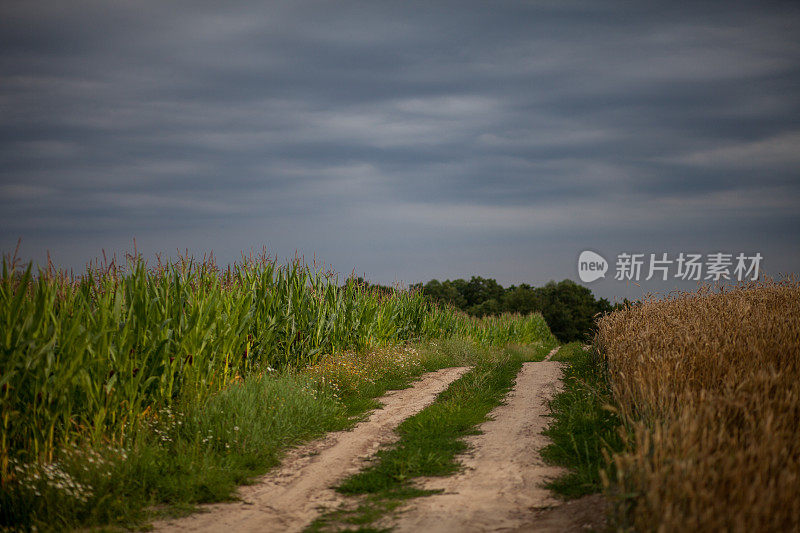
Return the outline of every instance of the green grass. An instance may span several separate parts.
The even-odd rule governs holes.
[[[376,398],[390,389],[404,387],[419,374],[440,364],[464,364],[457,351],[451,354],[422,353],[422,366],[383,368],[381,374],[359,382],[349,393],[336,397],[304,373],[290,370],[250,376],[188,409],[168,408],[147,414],[129,446],[72,447],[62,452],[58,461],[50,464],[48,471],[37,471],[39,480],[33,480],[33,470],[19,477],[28,480],[0,490],[0,514],[3,524],[24,527],[35,526],[41,531],[109,524],[131,527],[163,514],[171,515],[189,512],[197,504],[231,499],[236,487],[277,464],[287,447],[331,431],[348,427],[366,411],[377,405]],[[455,339],[446,343],[456,346],[470,341]],[[78,493],[69,486],[69,481],[86,490]]]
[[[502,402],[505,395],[511,388],[524,360],[541,361],[553,346],[550,342],[529,346],[517,346],[504,349],[481,348],[473,344],[469,346],[443,342],[438,348],[445,354],[457,350],[468,350],[461,357],[474,362],[474,368],[449,386],[432,405],[401,423],[397,430],[400,438],[397,443],[378,452],[370,466],[346,479],[336,489],[341,493],[359,497],[355,503],[324,514],[309,527],[307,531],[326,531],[361,526],[357,531],[368,531],[362,527],[374,522],[400,505],[407,499],[432,494],[413,486],[414,478],[425,476],[445,476],[455,472],[461,467],[455,458],[467,448],[464,437],[478,433],[477,426],[486,420],[490,411]]]
[[[229,499],[235,486],[275,465],[286,447],[347,425],[376,404],[375,398],[390,388],[401,388],[422,371],[472,362],[476,356],[467,345],[546,344],[554,342],[541,314],[500,316],[482,321],[430,303],[418,292],[400,291],[376,292],[350,278],[341,284],[334,274],[296,261],[281,266],[269,258],[248,258],[221,271],[212,261],[197,262],[188,258],[151,268],[135,257],[124,268],[114,263],[90,267],[81,275],[29,267],[20,269],[16,259],[3,257],[0,287],[0,529],[11,527],[62,530],[77,527],[138,524],[149,516],[149,509],[186,510],[199,503]],[[320,362],[345,353],[367,353],[377,348],[424,342],[436,343],[412,369],[389,361],[368,369],[379,374],[356,379],[346,391],[329,390],[307,372]]]
[[[122,452],[103,447],[74,449],[71,453],[62,451],[58,469],[80,485],[90,488],[86,501],[75,501],[74,494],[57,483],[64,475],[42,476],[28,488],[23,482],[13,491],[3,491],[2,505],[3,523],[34,526],[41,530],[61,530],[82,526],[109,524],[129,526],[139,523],[148,517],[147,508],[151,506],[172,512],[189,509],[199,503],[229,499],[237,485],[277,464],[282,450],[288,445],[343,426],[348,422],[344,407],[332,398],[319,395],[301,376],[287,372],[276,376],[254,376],[211,397],[202,404],[183,412],[164,409],[148,417],[129,447]]]
[[[544,433],[553,441],[540,452],[547,463],[569,468],[569,472],[547,484],[548,488],[565,498],[575,498],[602,490],[600,471],[611,468],[603,451],[620,451],[623,445],[619,430],[622,423],[613,408],[613,400],[609,387],[604,363],[594,350],[583,351],[581,342],[573,342],[561,347],[551,360],[567,362],[564,372],[564,389],[550,403],[553,421]]]
[[[277,465],[286,448],[330,431],[346,428],[377,404],[376,399],[390,389],[402,388],[421,373],[445,367],[477,364],[486,374],[501,352],[507,359],[540,359],[550,348],[549,344],[513,347],[505,351],[481,346],[468,338],[453,338],[432,342],[420,348],[418,366],[390,365],[391,359],[383,359],[385,366],[365,379],[360,376],[345,393],[335,396],[307,373],[289,370],[253,374],[199,403],[191,403],[185,410],[177,406],[147,413],[128,445],[76,446],[61,451],[58,461],[50,464],[47,471],[37,470],[39,479],[32,481],[33,469],[18,477],[26,480],[0,490],[0,515],[5,526],[36,527],[41,531],[112,525],[128,528],[165,515],[186,514],[198,504],[231,499],[237,486]],[[462,448],[457,444],[455,448],[444,447],[435,460],[448,472],[447,458]],[[466,413],[460,413],[462,429],[473,423]],[[62,484],[66,479],[87,490],[80,492]],[[408,497],[412,492],[397,490],[394,497]],[[429,432],[439,423],[434,419],[426,422]],[[453,399],[446,404],[451,410],[459,400]],[[471,380],[487,381],[473,372]]]
[[[517,359],[479,365],[448,388],[432,406],[403,422],[397,431],[401,438],[396,446],[378,453],[377,464],[349,478],[337,487],[338,491],[347,494],[371,494],[387,491],[408,489],[403,484],[410,479],[422,476],[439,476],[451,474],[460,468],[454,457],[467,448],[462,437],[475,433],[474,426],[484,421],[486,415],[499,401],[512,384],[522,362]]]

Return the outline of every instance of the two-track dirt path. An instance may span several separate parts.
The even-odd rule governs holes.
[[[454,476],[423,479],[418,485],[423,489],[444,490],[441,494],[412,500],[398,516],[381,524],[400,532],[458,533],[514,531],[521,532],[578,532],[590,527],[603,527],[603,498],[593,496],[564,504],[553,497],[542,484],[562,473],[563,469],[544,464],[538,451],[550,441],[540,433],[550,424],[548,403],[561,387],[561,363],[551,361],[557,347],[541,362],[525,362],[505,403],[491,412],[491,420],[480,426],[482,433],[468,438],[469,451],[458,458],[465,468]]]
[[[549,442],[541,433],[549,424],[548,402],[561,387],[561,364],[550,360],[557,348],[543,361],[524,364],[505,403],[491,413],[491,420],[480,426],[482,433],[468,438],[469,451],[459,458],[465,469],[453,476],[419,480],[419,486],[428,489],[442,489],[443,493],[411,500],[399,515],[381,520],[380,526],[394,528],[399,532],[463,533],[508,531],[531,532],[574,532],[603,526],[603,501],[601,496],[592,496],[563,504],[542,487],[546,481],[560,474],[562,469],[544,464],[538,451]],[[350,431],[337,432],[289,452],[280,467],[251,486],[242,487],[239,492],[240,502],[204,506],[208,512],[154,524],[156,531],[259,532],[300,532],[319,515],[321,509],[334,509],[347,500],[331,488],[347,476],[360,470],[380,447],[396,440],[394,429],[400,422],[431,404],[437,395],[468,369],[461,367],[445,369],[425,375],[409,389],[391,392],[381,399],[384,406]]]
[[[506,398],[506,402],[491,413],[492,420],[480,425],[482,433],[468,438],[469,451],[459,458],[465,469],[453,476],[423,479],[418,485],[425,489],[441,489],[444,493],[413,500],[393,524],[398,532],[456,532],[513,531],[529,523],[536,510],[559,505],[542,484],[562,472],[560,468],[545,465],[538,452],[548,441],[541,433],[549,424],[547,403],[560,388],[561,363],[549,361],[555,350],[544,361],[525,363],[517,377],[515,386]]]
[[[206,512],[154,524],[155,531],[172,532],[198,531],[235,533],[246,532],[285,532],[300,531],[316,517],[320,506],[335,508],[342,499],[331,487],[347,476],[360,470],[366,460],[376,452],[378,448],[396,439],[394,429],[400,422],[431,404],[437,396],[466,371],[467,367],[445,369],[427,374],[410,388],[391,392],[380,399],[383,407],[373,412],[366,421],[360,423],[352,430],[332,433],[321,439],[290,451],[279,468],[267,474],[254,485],[242,487],[239,492],[240,502],[203,506]]]

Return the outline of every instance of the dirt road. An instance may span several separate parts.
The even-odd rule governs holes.
[[[481,425],[482,434],[468,437],[469,451],[458,459],[465,468],[454,476],[420,479],[419,486],[426,489],[442,489],[443,493],[411,500],[399,514],[381,520],[379,525],[400,532],[460,533],[510,531],[541,532],[573,532],[602,527],[603,501],[601,496],[592,496],[564,504],[552,496],[542,485],[563,471],[559,468],[545,465],[538,452],[548,441],[541,433],[549,423],[547,404],[561,386],[561,363],[550,361],[555,349],[544,361],[525,363],[505,403],[491,413],[492,420]],[[280,468],[263,477],[257,484],[240,489],[241,502],[205,506],[209,512],[155,524],[156,531],[299,532],[317,517],[321,508],[335,509],[346,499],[331,489],[337,482],[358,471],[380,447],[396,439],[393,429],[403,420],[426,407],[452,382],[468,369],[461,366],[427,374],[411,388],[390,393],[381,400],[384,406],[350,431],[338,432],[290,452]]]
[[[549,424],[547,402],[560,387],[561,363],[549,361],[525,363],[505,404],[492,411],[492,420],[481,425],[482,434],[467,438],[471,450],[459,458],[465,470],[453,476],[442,478],[428,478],[419,485],[426,489],[444,489],[442,494],[414,500],[393,524],[398,532],[456,532],[513,531],[525,527],[527,532],[537,530],[536,524],[531,524],[531,519],[537,510],[560,505],[541,485],[548,479],[558,475],[562,469],[544,464],[537,451],[548,442],[540,433]]]
[[[367,420],[358,424],[353,430],[331,433],[324,438],[291,451],[284,460],[282,466],[266,475],[254,485],[243,487],[239,490],[240,502],[203,506],[206,512],[154,524],[155,531],[170,532],[200,531],[213,532],[284,532],[301,531],[318,515],[318,507],[335,507],[343,498],[330,488],[347,476],[360,470],[366,460],[380,447],[397,439],[393,429],[401,422],[433,402],[435,397],[466,371],[466,367],[444,369],[427,374],[410,388],[391,392],[380,400],[384,407],[373,412]]]

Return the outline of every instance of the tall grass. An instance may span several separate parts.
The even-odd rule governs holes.
[[[507,313],[502,315],[479,318],[456,315],[456,324],[452,331],[461,336],[473,338],[480,343],[487,346],[504,346],[511,343],[524,344],[539,342],[555,345],[557,341],[540,313],[525,315]]]
[[[614,457],[616,474],[608,482],[616,498],[617,526],[638,531],[800,531],[800,283],[794,280],[779,282],[758,282],[719,292],[704,289],[694,293],[675,294],[664,300],[651,299],[600,319],[596,344],[607,360],[612,389],[621,414],[633,434],[627,451]]]
[[[0,437],[0,468],[6,477],[10,455],[24,453],[34,458],[52,459],[53,450],[78,434],[95,442],[102,438],[118,441],[146,409],[169,405],[174,401],[196,402],[254,370],[313,363],[321,354],[420,337],[445,329],[437,323],[453,319],[442,313],[429,313],[429,305],[417,294],[398,292],[382,298],[350,280],[340,286],[329,272],[318,272],[296,261],[280,268],[271,260],[247,260],[221,272],[210,262],[182,261],[148,270],[142,261],[132,260],[126,273],[121,268],[91,269],[80,278],[40,271],[34,276],[30,265],[20,273],[4,257],[0,291],[0,408],[2,412],[2,433]]]
[[[486,344],[524,343],[551,335],[540,314],[527,317],[501,317],[488,322],[472,319],[452,309],[433,306],[420,293],[396,290],[388,294],[376,292],[350,278],[341,283],[333,273],[295,260],[281,266],[264,255],[246,258],[222,271],[212,260],[196,261],[186,258],[149,268],[137,257],[131,257],[124,268],[113,263],[93,266],[79,277],[50,269],[17,268],[15,261],[4,256],[0,289],[0,467],[4,486],[12,474],[9,463],[52,462],[55,451],[79,442],[93,446],[124,443],[148,413],[179,404],[188,409],[250,374],[288,367],[299,368],[316,365],[322,356],[406,341],[464,335]]]

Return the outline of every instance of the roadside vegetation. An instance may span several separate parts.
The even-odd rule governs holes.
[[[375,523],[409,499],[434,493],[415,487],[415,479],[424,476],[444,476],[452,474],[461,468],[455,457],[467,449],[464,437],[477,433],[477,426],[486,421],[490,411],[501,403],[505,395],[511,388],[524,361],[541,361],[555,344],[553,339],[533,345],[502,348],[485,347],[457,340],[443,341],[437,349],[440,353],[460,353],[461,362],[474,365],[472,370],[450,385],[433,404],[401,423],[396,431],[399,436],[398,442],[379,451],[368,467],[346,479],[336,488],[339,492],[354,497],[349,503],[320,517],[306,530],[311,532],[348,530],[371,531],[381,530]]]
[[[475,359],[474,350],[463,346],[545,345],[555,342],[540,314],[472,318],[454,308],[432,304],[419,291],[375,290],[351,278],[340,282],[335,274],[295,261],[282,266],[264,256],[244,258],[239,264],[220,270],[212,260],[197,262],[190,259],[149,267],[135,256],[123,267],[113,263],[92,266],[80,277],[51,269],[20,268],[13,258],[4,258],[0,289],[0,528],[56,530],[107,524],[130,526],[153,517],[153,512],[191,509],[194,504],[231,498],[235,486],[277,464],[284,448],[328,431],[349,426],[387,389],[401,387],[423,372]],[[462,339],[421,350],[418,345],[448,339]]]
[[[569,468],[568,473],[549,482],[546,486],[562,497],[573,498],[602,491],[602,474],[609,465],[608,461],[609,453],[622,451],[621,421],[613,407],[614,402],[605,363],[594,349],[586,349],[578,341],[562,346],[550,360],[565,362],[563,373],[563,390],[549,402],[553,421],[544,433],[553,441],[542,450],[542,456],[548,463]]]
[[[604,298],[596,299],[590,290],[570,280],[558,282],[552,281],[541,287],[535,287],[525,284],[503,288],[496,280],[474,276],[468,281],[462,279],[439,281],[434,279],[418,286],[424,295],[436,301],[451,305],[473,316],[483,317],[509,313],[529,314],[537,312],[543,315],[552,333],[563,343],[574,341],[589,341],[595,332],[595,318],[598,313],[610,312],[614,307]]]
[[[597,335],[592,349],[585,352],[577,342],[562,347],[554,359],[566,361],[564,391],[551,402],[554,420],[547,433],[554,442],[542,452],[547,460],[570,468],[570,472],[549,485],[564,497],[576,497],[603,489],[611,505],[611,528],[622,531],[795,531],[800,529],[800,435],[797,424],[800,414],[800,283],[791,279],[780,282],[754,282],[716,291],[706,286],[692,293],[674,293],[663,299],[650,298],[599,318]]]

